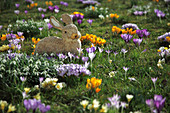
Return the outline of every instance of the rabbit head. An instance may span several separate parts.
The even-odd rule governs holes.
[[[67,14],[62,14],[61,18],[62,16],[62,20],[66,25],[67,26],[62,26],[64,25],[60,24],[58,20],[56,20],[56,18],[52,16],[50,19],[50,23],[53,27],[58,29],[62,31],[62,36],[64,40],[75,40],[80,38],[81,36],[81,35],[77,28],[72,22],[72,18]]]

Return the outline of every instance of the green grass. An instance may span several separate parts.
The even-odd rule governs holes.
[[[117,13],[120,17],[120,21],[118,23],[114,23],[110,20],[103,21],[98,18],[94,19],[91,28],[87,21],[90,18],[85,18],[82,23],[78,28],[82,35],[86,35],[86,33],[93,34],[106,39],[106,44],[104,45],[104,52],[100,56],[98,51],[93,61],[93,65],[92,72],[91,76],[87,76],[81,77],[81,80],[76,80],[75,85],[68,86],[60,91],[57,91],[55,88],[50,90],[41,89],[41,101],[52,106],[50,112],[54,113],[59,112],[63,113],[76,112],[83,112],[83,108],[80,104],[81,101],[85,99],[91,101],[94,99],[98,99],[102,105],[109,102],[107,98],[113,96],[113,94],[119,94],[121,97],[121,101],[127,102],[126,94],[130,94],[134,95],[134,97],[125,111],[127,112],[140,110],[145,113],[150,111],[149,107],[145,104],[145,100],[148,99],[153,98],[155,93],[161,95],[166,98],[165,107],[164,105],[163,112],[170,112],[169,104],[170,86],[169,82],[170,70],[170,62],[169,57],[165,59],[166,63],[162,66],[165,68],[161,69],[157,68],[157,63],[160,58],[157,52],[158,48],[165,45],[157,41],[157,37],[165,33],[170,31],[170,27],[166,25],[170,21],[168,15],[164,20],[163,18],[161,24],[153,11],[156,7],[164,11],[166,8],[169,10],[165,5],[163,1],[156,3],[152,2],[153,4],[151,8],[152,12],[148,14],[146,20],[144,16],[137,17],[128,13],[128,11],[131,7],[130,1],[125,1],[125,4],[121,3],[124,2],[119,0],[114,0],[114,2],[109,3],[105,0],[101,1],[101,6],[109,8],[109,13]],[[10,9],[5,9],[0,12],[0,25],[3,25],[3,29],[0,30],[0,34],[5,34],[7,28],[9,24],[14,24],[17,19],[23,19],[27,20],[32,18],[36,21],[42,21],[40,14],[36,8],[30,9],[32,10],[27,9],[24,0],[19,0],[15,3],[20,3],[19,9],[21,12],[18,17],[14,13],[15,7],[11,7]],[[123,41],[119,35],[112,35],[111,30],[112,26],[116,26],[120,27],[126,23],[133,23],[137,24],[139,28],[143,29],[147,29],[151,34],[149,38],[145,38],[140,47],[137,47],[134,45],[132,40],[127,44]],[[13,78],[11,81],[5,84],[3,80],[1,80],[0,96],[0,100],[5,100],[9,103],[13,103],[17,109],[17,113],[21,112],[26,112],[23,106],[22,101],[22,95],[15,86]],[[65,0],[69,4],[68,8],[64,8],[60,4],[58,0],[51,0],[54,4],[60,6],[60,12],[57,14],[48,11],[45,13],[45,18],[50,18],[50,16],[55,16],[59,21],[62,13],[68,13],[70,14],[76,11],[84,13],[85,11],[82,4],[76,2],[76,0]],[[102,79],[101,91],[97,94],[89,94],[89,92],[86,88],[86,78],[96,77]],[[31,37],[27,37],[22,47],[21,52],[26,53],[30,55],[33,50],[32,47]],[[125,73],[122,66],[129,67],[126,77],[134,77],[137,81],[124,80]],[[118,55],[115,57],[112,51],[109,56],[112,61],[111,65],[108,60],[108,55],[105,51],[109,49],[118,52]],[[45,0],[33,0],[38,3],[38,7],[46,8],[45,4]],[[57,34],[54,33],[59,30],[53,29],[50,30],[50,36],[57,36],[61,37],[61,31]],[[154,90],[154,86],[151,80],[151,77],[158,77],[158,80],[156,82],[156,90]],[[118,71],[115,77],[109,79],[109,73],[112,71]],[[152,1],[150,0],[143,1],[139,1],[138,5],[145,5]],[[39,38],[48,37],[47,33],[45,33],[41,36],[38,34],[33,37]],[[128,51],[124,57],[120,52],[123,47]],[[27,81],[24,87],[34,87],[35,84],[30,84]],[[83,50],[91,45],[82,45]],[[57,73],[55,73],[50,76],[59,78],[58,77]],[[0,45],[7,44],[7,42],[0,41]],[[24,14],[23,10],[29,10],[27,15]],[[9,78],[10,74],[2,77],[5,78]],[[30,93],[34,95],[38,92],[34,91]],[[17,84],[20,86],[21,83],[18,80]],[[5,69],[10,69],[7,65]],[[146,48],[148,50],[142,53]],[[148,70],[151,67],[153,71]],[[87,53],[84,54],[88,57]],[[168,42],[166,46],[170,44]],[[89,68],[90,72],[91,70],[90,66]],[[7,85],[9,83],[11,87]]]

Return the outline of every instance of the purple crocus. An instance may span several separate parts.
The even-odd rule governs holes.
[[[53,28],[53,26],[49,23],[47,24],[49,29]]]
[[[46,14],[41,14],[42,19],[44,19],[45,15]]]
[[[127,43],[133,38],[133,36],[128,34],[121,34],[121,38]]]
[[[140,43],[144,40],[142,39],[133,39],[134,44],[137,45],[137,43],[139,47],[140,45]]]
[[[44,80],[44,77],[40,77],[39,79],[40,83]]]
[[[106,50],[107,53],[109,54],[111,51],[110,50]]]
[[[39,13],[40,12],[44,9],[40,7],[38,9]]]
[[[89,58],[87,57],[82,57],[82,61],[85,62],[87,62]]]
[[[128,67],[123,67],[124,71],[126,72],[130,69]]]
[[[0,31],[3,27],[2,24],[1,26],[0,24]]]
[[[45,106],[45,104],[41,104],[41,102],[38,107],[41,113],[45,113],[50,110],[50,105]]]
[[[63,5],[65,3],[62,1],[60,1],[60,4]]]
[[[27,10],[24,11],[26,15],[28,12]]]
[[[20,4],[15,4],[16,8],[19,8]]]
[[[154,106],[156,109],[158,113],[160,113],[162,109],[164,106],[166,98],[163,98],[162,95],[156,95],[155,93],[154,98],[155,99],[148,99],[147,98],[146,103],[151,109],[152,110],[154,109],[152,107]]]
[[[59,8],[56,4],[54,7],[54,8],[59,10]]]
[[[90,27],[93,21],[94,20],[90,19],[86,21],[90,24]]]
[[[26,80],[26,78],[24,77],[20,77],[20,80],[23,82],[27,81]]]
[[[65,1],[63,5],[67,7],[68,5],[67,1],[66,3]]]
[[[54,8],[53,6],[49,6],[48,8],[51,12],[52,10],[53,12]]]
[[[86,48],[86,51],[89,53],[95,52],[96,48],[94,47],[90,47],[92,48]]]
[[[79,19],[77,21],[79,25],[83,22],[81,21],[83,20]]]
[[[43,9],[43,12],[46,12],[47,10],[48,9]]]
[[[151,78],[152,81],[155,85],[156,80],[157,82],[157,77],[155,78]]]
[[[23,34],[23,32],[17,32],[17,33],[20,38]]]

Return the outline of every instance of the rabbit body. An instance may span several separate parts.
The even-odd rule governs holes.
[[[72,54],[77,54],[80,52],[76,49],[78,48],[81,49],[81,42],[79,38],[81,37],[81,35],[77,28],[73,23],[72,25],[72,20],[70,16],[67,14],[63,14],[62,16],[62,20],[65,24],[66,22],[66,26],[62,26],[55,18],[56,17],[51,17],[50,19],[50,23],[54,26],[52,27],[62,30],[62,38],[57,37],[53,36],[49,37],[46,37],[38,42],[35,49],[35,52],[39,54],[47,53],[48,54],[53,53],[57,53],[55,54],[61,53],[65,54],[69,52],[74,53]]]
[[[46,37],[40,41],[38,43],[36,47],[35,52],[39,54],[48,53],[46,54],[55,53],[61,53],[65,54],[69,52],[73,53],[78,54],[77,48],[81,48],[81,44],[80,40],[78,40],[68,41],[58,37],[54,37],[50,36],[52,37]]]

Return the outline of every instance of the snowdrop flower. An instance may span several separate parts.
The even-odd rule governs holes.
[[[48,23],[51,21],[48,19],[44,19],[45,22]]]
[[[127,94],[126,97],[128,99],[128,103],[131,101],[134,96],[132,95]]]
[[[100,13],[99,18],[103,20],[105,17],[101,14]]]

